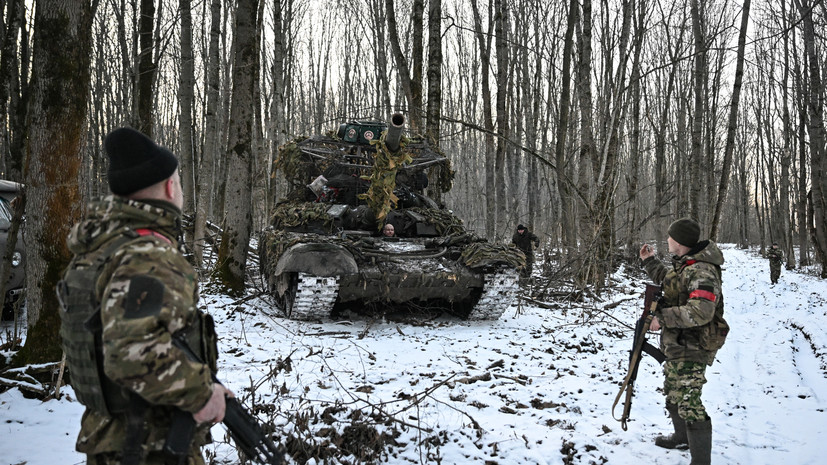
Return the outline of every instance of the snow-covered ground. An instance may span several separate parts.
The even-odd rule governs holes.
[[[220,376],[230,388],[273,419],[281,431],[321,445],[327,439],[345,450],[352,435],[333,440],[346,429],[375,418],[377,431],[394,435],[394,445],[382,447],[378,461],[391,463],[496,464],[688,464],[688,451],[666,451],[653,445],[653,436],[669,429],[662,402],[660,367],[650,358],[644,358],[639,374],[628,432],[612,418],[611,406],[626,370],[631,331],[617,321],[632,323],[642,304],[643,275],[622,270],[614,276],[621,291],[594,303],[551,302],[553,310],[527,305],[511,308],[496,322],[463,322],[445,318],[424,322],[351,320],[304,323],[282,319],[267,297],[236,304],[224,296],[204,295],[201,302],[218,319],[221,351]],[[827,436],[827,282],[800,273],[783,271],[779,285],[770,285],[768,263],[754,252],[725,246],[724,288],[727,320],[733,329],[715,364],[708,369],[704,400],[713,422],[713,464],[824,464],[823,442]],[[25,399],[17,389],[0,394],[0,464],[83,464],[84,457],[72,451],[82,409],[65,387],[66,397],[46,402]],[[212,431],[218,442],[208,447],[206,455],[216,463],[240,463],[220,424]],[[354,455],[347,463],[360,462]]]

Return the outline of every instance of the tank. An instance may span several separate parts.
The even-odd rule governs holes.
[[[514,300],[518,286],[518,269],[525,265],[525,256],[517,247],[491,243],[467,230],[460,219],[426,192],[446,193],[451,187],[453,176],[449,159],[421,138],[403,136],[404,116],[395,113],[388,124],[378,121],[350,121],[329,134],[297,139],[280,147],[276,167],[285,177],[290,189],[289,194],[276,204],[270,226],[261,232],[259,243],[261,274],[267,290],[276,300],[287,318],[303,320],[322,319],[342,310],[378,315],[401,311],[446,311],[462,319],[475,320],[498,319]],[[394,235],[384,232],[385,225],[393,225]]]

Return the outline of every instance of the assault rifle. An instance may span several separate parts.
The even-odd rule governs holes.
[[[659,349],[646,342],[646,335],[651,323],[661,295],[661,286],[655,284],[647,283],[645,293],[643,313],[636,323],[632,349],[630,353],[628,372],[614,401],[612,408],[612,414],[615,419],[621,422],[622,430],[627,431],[627,421],[629,419],[635,380],[643,351],[653,357],[659,363],[663,363],[666,357]],[[626,392],[622,417],[618,419],[615,415],[615,409],[624,391]]]
[[[243,406],[236,398],[227,396],[225,414],[223,422],[237,446],[247,459],[263,465],[281,465],[286,463],[284,454],[266,434],[258,422]],[[186,458],[189,453],[196,425],[192,414],[178,409],[172,420],[169,433],[164,446],[164,452],[178,458],[179,463],[186,463]],[[193,360],[201,361],[182,338],[174,337],[173,344],[182,350]],[[221,383],[214,374],[213,381]]]

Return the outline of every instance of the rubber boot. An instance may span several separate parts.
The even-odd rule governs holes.
[[[711,457],[711,441],[712,435],[711,420],[707,417],[706,421],[687,422],[687,434],[691,459],[690,465],[710,465]]]
[[[684,449],[688,448],[688,443],[686,426],[686,422],[679,416],[677,405],[667,402],[666,407],[674,427],[674,433],[667,436],[662,435],[655,438],[655,444],[660,447],[668,449]]]

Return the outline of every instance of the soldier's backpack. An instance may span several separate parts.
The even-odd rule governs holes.
[[[136,232],[111,239],[94,261],[83,262],[83,258],[75,257],[71,262],[63,278],[58,284],[56,289],[61,306],[60,315],[62,322],[60,332],[71,382],[77,398],[83,405],[99,413],[109,416],[127,411],[130,404],[130,396],[119,386],[104,374],[103,361],[102,329],[100,304],[95,293],[96,282],[103,267],[119,248],[143,235]]]

